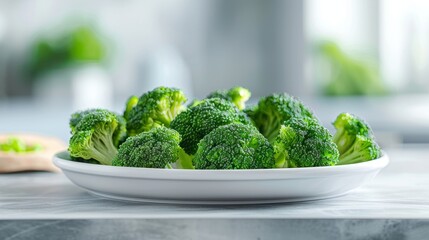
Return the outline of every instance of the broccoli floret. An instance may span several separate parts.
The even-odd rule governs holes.
[[[334,141],[337,145],[340,155],[349,149],[354,143],[357,135],[359,135],[370,138],[373,138],[373,134],[371,129],[367,123],[363,120],[356,116],[348,113],[340,113],[337,117],[333,124],[336,130],[334,137]]]
[[[234,87],[228,90],[220,90],[213,92],[206,97],[207,99],[212,98],[219,98],[224,99],[231,102],[235,104],[238,109],[241,110],[245,109],[245,104],[247,100],[251,97],[251,93],[248,89],[241,87]]]
[[[264,136],[268,139],[270,143],[274,142],[274,141],[277,136],[282,123],[292,118],[303,118],[308,117],[316,119],[312,111],[298,100],[292,97],[285,93],[281,94],[274,94],[263,98],[259,101],[257,106],[253,108],[246,110],[246,114],[252,119],[255,125]]]
[[[69,125],[71,130],[72,135],[73,134],[76,127],[83,117],[89,113],[100,112],[106,111],[103,109],[87,109],[89,110],[79,111],[72,114],[69,121]]]
[[[381,157],[381,150],[377,143],[374,140],[374,139],[359,135],[357,135],[355,139],[354,143],[347,151],[340,155],[338,165],[350,164],[368,161]]]
[[[194,155],[198,147],[197,144],[202,138],[213,130],[221,126],[233,123],[239,123],[250,124],[250,121],[246,115],[238,110],[232,103],[220,98],[213,98],[211,99],[205,99],[201,101],[201,103],[195,106],[191,107],[177,115],[175,119],[171,123],[170,127],[180,133],[182,137],[181,146],[187,154]]]
[[[129,136],[133,136],[156,127],[163,126],[168,127],[175,116],[185,109],[183,105],[187,100],[183,92],[179,89],[163,87],[158,87],[151,91],[144,94],[140,97],[136,106],[132,108],[127,117],[127,130]]]
[[[340,113],[333,124],[336,130],[333,140],[337,146],[340,154],[339,161],[340,165],[363,162],[375,159],[381,156],[381,150],[375,141],[373,133],[369,125],[363,120],[358,117],[348,113]]]
[[[161,126],[139,134],[129,138],[121,145],[117,156],[112,163],[113,166],[135,167],[152,168],[172,168],[172,164],[177,162],[180,168],[192,168],[192,165],[188,165],[192,160],[186,155],[182,155],[182,151],[179,145],[181,138],[178,132],[174,130]]]
[[[263,135],[252,125],[246,125],[239,123],[233,123],[231,124],[222,126],[217,128],[205,136],[198,145],[198,149],[194,157],[193,161],[196,169],[251,169],[274,168],[275,163],[274,158],[274,153],[273,148]]]
[[[116,113],[110,112],[116,115],[118,122],[118,126],[114,132],[112,137],[114,145],[117,147],[125,140],[126,136],[126,122],[124,118],[120,115]],[[105,109],[87,109],[89,110],[79,111],[72,114],[70,119],[69,124],[71,130],[71,134],[74,134],[76,127],[79,123],[86,115],[90,114],[99,113],[103,113],[107,111],[109,111]]]
[[[120,124],[118,120],[118,115],[107,110],[95,111],[86,113],[81,119],[75,127],[73,134],[69,142],[69,151],[71,156],[88,160],[93,159],[105,165],[111,165],[111,161],[117,155],[117,150],[114,144],[113,136]]]
[[[127,120],[129,119],[129,115],[131,111],[137,104],[139,100],[140,99],[136,96],[133,96],[129,97],[126,103],[126,106],[123,115],[123,117]]]
[[[274,147],[276,163],[276,167],[286,167],[290,168],[297,167],[306,167],[329,166],[335,165],[338,161],[339,154],[335,144],[332,140],[332,136],[327,129],[320,124],[317,120],[310,118],[292,118],[285,122],[281,125],[279,133],[274,143]]]

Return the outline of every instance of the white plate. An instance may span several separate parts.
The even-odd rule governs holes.
[[[191,204],[249,204],[287,202],[303,201],[329,198],[343,195],[360,186],[377,175],[380,170],[388,164],[388,156],[384,152],[382,158],[362,163],[341,166],[302,168],[245,170],[190,170],[168,169],[134,168],[99,165],[70,161],[68,152],[60,152],[54,156],[54,164],[63,170],[64,174],[75,184],[94,194],[113,199],[148,202]]]

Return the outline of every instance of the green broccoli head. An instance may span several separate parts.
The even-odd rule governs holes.
[[[71,130],[72,135],[73,134],[76,127],[83,117],[89,113],[100,112],[106,111],[103,109],[87,109],[89,110],[79,111],[72,114],[69,121],[69,125]]]
[[[113,137],[120,124],[118,120],[118,115],[107,110],[95,111],[86,113],[81,119],[75,127],[73,134],[69,142],[69,151],[71,156],[73,157],[85,159],[93,159],[105,165],[111,165],[112,159],[117,155],[117,150],[115,146]]]
[[[139,99],[137,104],[131,110],[128,115],[127,124],[128,135],[133,136],[145,131],[147,131],[160,126],[169,126],[171,121],[175,118],[175,116],[185,109],[184,104],[187,100],[183,92],[179,89],[163,87],[159,87],[142,95]]]
[[[366,122],[358,117],[348,113],[340,113],[333,124],[336,129],[336,132],[333,139],[339,151],[340,155],[338,164],[342,165],[368,161],[381,157],[381,150],[376,142],[371,128]]]
[[[181,156],[181,149],[179,145],[181,140],[181,138],[178,132],[174,130],[162,126],[139,134],[129,138],[121,145],[117,156],[113,161],[112,165],[117,166],[132,167],[155,168],[171,168],[171,165],[177,162]]]
[[[381,157],[381,150],[380,148],[373,138],[368,137],[359,135],[356,135],[355,140],[352,146],[346,151],[340,155],[338,165],[350,164],[368,161]]]
[[[198,149],[194,157],[193,161],[196,169],[251,169],[274,168],[275,164],[273,148],[263,135],[252,125],[246,125],[239,123],[233,123],[227,125],[221,126],[212,131],[203,138],[198,145]]]
[[[197,145],[202,138],[213,130],[221,126],[233,123],[237,123],[250,124],[250,121],[246,115],[238,110],[232,103],[220,98],[203,99],[198,105],[191,107],[177,115],[175,119],[171,123],[170,127],[180,133],[182,137],[181,146],[187,154],[194,155],[198,147]]]
[[[127,121],[129,118],[129,116],[131,111],[137,104],[139,100],[140,99],[136,96],[133,96],[129,97],[126,103],[125,109],[123,115],[123,116]]]
[[[233,103],[234,103],[239,110],[243,110],[245,108],[245,104],[250,97],[251,97],[251,93],[248,89],[241,87],[234,87],[228,90],[220,90],[213,92],[206,97],[207,98],[219,98],[224,99]]]
[[[340,113],[336,119],[333,124],[336,130],[333,140],[337,145],[340,155],[349,149],[354,143],[358,134],[365,137],[372,138],[373,136],[372,130],[366,122],[358,117],[348,113]]]
[[[79,111],[72,114],[70,119],[69,124],[71,130],[71,134],[74,134],[76,127],[79,123],[85,116],[89,114],[93,114],[109,112],[108,110],[104,109],[87,109],[89,110]],[[121,142],[126,138],[126,122],[124,118],[120,115],[116,113],[111,112],[111,113],[116,115],[118,122],[118,126],[112,136],[114,145],[118,147]]]
[[[239,110],[242,110],[246,108],[245,104],[251,96],[251,92],[247,89],[240,87],[234,87],[228,91],[228,95],[230,96],[232,102],[236,105]]]
[[[318,121],[312,118],[292,118],[285,122],[281,125],[279,133],[274,143],[275,158],[277,167],[306,167],[329,166],[335,165],[338,161],[339,154],[335,144],[332,140],[332,136],[326,128],[321,125]]]
[[[270,143],[274,142],[277,135],[282,124],[286,121],[292,118],[305,118],[307,117],[317,119],[314,115],[311,110],[298,100],[292,97],[285,93],[281,94],[275,94],[262,98],[258,103],[258,105],[252,108],[245,111],[248,116],[252,119],[255,125],[264,136],[268,139]]]

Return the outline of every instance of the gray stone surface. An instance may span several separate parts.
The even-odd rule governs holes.
[[[224,220],[202,219],[204,220],[182,219],[167,220],[153,219],[147,220],[143,219],[137,220],[123,219],[121,220],[44,220],[34,221],[24,220],[0,221],[0,239],[9,240],[30,239],[53,240],[60,239],[64,240],[81,239],[105,240],[124,239],[178,240],[197,240],[201,239],[210,240],[229,240],[233,239],[256,240],[299,239],[308,239],[331,240],[335,239],[350,240],[386,239],[391,240],[408,240],[415,239],[420,240],[427,239],[429,232],[429,221],[395,220],[327,220],[323,219],[315,220],[274,220],[270,219]]]

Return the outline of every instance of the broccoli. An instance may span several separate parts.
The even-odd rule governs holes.
[[[259,101],[257,106],[245,110],[246,114],[252,119],[255,125],[264,136],[268,139],[271,144],[277,136],[282,123],[292,118],[302,117],[300,118],[308,117],[316,119],[316,118],[310,109],[304,105],[298,100],[292,97],[285,93],[281,94],[274,94],[263,98]]]
[[[134,167],[155,168],[172,168],[172,164],[176,163],[181,168],[193,168],[192,164],[192,160],[188,155],[184,154],[179,145],[181,140],[181,138],[178,132],[174,130],[161,126],[139,134],[129,138],[120,146],[117,157],[113,160],[112,165],[115,166]]]
[[[297,167],[306,167],[329,166],[335,165],[338,161],[339,154],[335,144],[332,140],[332,136],[326,128],[321,125],[318,121],[312,118],[292,118],[282,124],[278,136],[277,136],[273,145],[275,154],[276,167],[286,167],[290,168]]]
[[[123,114],[124,119],[128,120],[129,119],[129,115],[131,111],[137,104],[139,100],[139,98],[138,97],[133,95],[134,96],[129,97],[127,101],[125,110]]]
[[[381,157],[381,150],[377,143],[371,138],[365,137],[366,136],[357,135],[355,139],[354,144],[345,152],[340,155],[338,165],[342,165],[363,162],[375,159]]]
[[[75,127],[69,142],[69,152],[72,157],[86,159],[88,160],[93,159],[105,165],[111,165],[112,159],[116,156],[117,152],[114,142],[115,133],[120,126],[120,121],[118,121],[118,115],[107,110],[96,110],[98,111],[87,112],[80,120]]]
[[[357,135],[360,135],[365,137],[372,138],[373,134],[368,124],[363,120],[351,114],[347,113],[340,113],[337,117],[333,124],[336,130],[334,137],[334,141],[337,145],[340,155],[346,151],[353,145]]]
[[[231,123],[217,128],[205,136],[198,145],[198,149],[194,157],[193,161],[196,169],[252,169],[273,168],[275,164],[273,148],[263,135],[252,125],[246,125],[239,123]]]
[[[96,113],[102,113],[107,111],[109,110],[103,109],[87,109],[89,110],[79,111],[72,114],[70,119],[69,124],[71,131],[73,135],[78,124],[86,115]],[[126,122],[124,118],[118,114],[114,113],[115,114],[119,124],[112,136],[114,145],[117,147],[125,140],[126,136]]]
[[[69,119],[69,124],[71,131],[72,135],[74,132],[76,127],[83,117],[89,113],[100,112],[106,111],[103,109],[87,109],[89,110],[79,111],[72,114],[70,120]]]
[[[224,99],[233,103],[234,103],[239,110],[243,110],[245,107],[245,102],[250,98],[251,94],[251,93],[248,89],[241,87],[234,87],[228,90],[220,90],[213,92],[206,97],[207,99],[212,98],[219,98]]]
[[[179,89],[163,87],[159,87],[142,95],[135,106],[130,111],[127,115],[127,130],[129,136],[133,136],[156,127],[163,126],[168,127],[175,116],[185,109],[183,105],[187,100],[183,92]]]
[[[373,133],[369,125],[363,120],[358,117],[348,113],[340,113],[333,123],[336,130],[333,140],[337,146],[340,154],[339,159],[339,165],[363,162],[375,159],[381,157],[381,150],[375,141]]]
[[[180,133],[182,137],[181,146],[187,154],[194,155],[198,147],[197,145],[202,138],[213,130],[220,126],[236,122],[246,124],[251,124],[247,116],[236,108],[234,104],[223,99],[217,98],[203,99],[198,105],[191,107],[177,115],[175,119],[171,122],[170,127]]]

